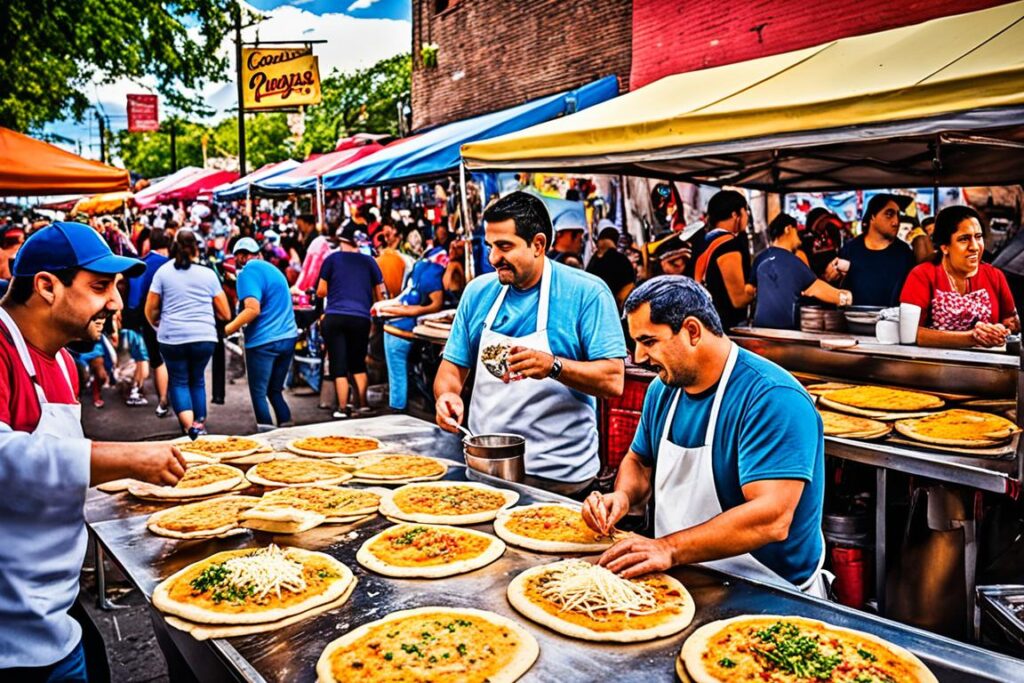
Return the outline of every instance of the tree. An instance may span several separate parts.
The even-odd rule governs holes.
[[[247,165],[250,172],[268,163],[281,161],[296,156],[296,142],[288,126],[286,114],[279,112],[257,114],[246,116],[246,143]],[[215,127],[211,141],[211,155],[236,157],[238,153],[238,141],[237,118],[232,117],[222,121]]]
[[[233,27],[233,11],[244,11],[244,23],[256,17],[231,0],[178,0],[168,4],[157,0],[3,0],[0,4],[0,125],[22,131],[38,129],[42,124],[70,116],[80,121],[89,105],[88,90],[92,82],[110,83],[122,77],[137,78],[153,74],[167,106],[187,114],[204,110],[199,98],[183,95],[183,90],[196,90],[207,81],[222,78],[227,65],[225,57],[218,54],[225,35]]]
[[[307,110],[302,149],[303,153],[332,151],[340,138],[362,132],[398,134],[398,106],[410,96],[412,63],[411,54],[405,53],[382,60],[370,67],[349,73],[334,71],[322,81],[322,103]]]

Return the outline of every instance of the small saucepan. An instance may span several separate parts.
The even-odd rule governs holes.
[[[520,435],[503,433],[481,434],[464,437],[463,442],[464,453],[467,465],[477,471],[509,481],[522,482],[525,477],[525,461],[526,439]]]

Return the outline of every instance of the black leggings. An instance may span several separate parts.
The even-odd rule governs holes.
[[[366,357],[371,326],[370,319],[357,316],[334,314],[326,314],[321,325],[321,331],[327,351],[331,378],[342,378],[349,374],[359,374],[366,373]]]

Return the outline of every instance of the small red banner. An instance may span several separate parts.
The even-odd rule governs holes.
[[[158,95],[144,94],[128,94],[127,99],[128,128],[129,132],[142,132],[155,131],[159,128],[158,105]]]

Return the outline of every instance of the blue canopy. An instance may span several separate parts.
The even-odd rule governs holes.
[[[323,185],[326,190],[339,190],[373,186],[416,182],[455,171],[461,163],[460,149],[463,144],[495,137],[524,129],[537,124],[590,107],[619,95],[616,76],[608,76],[576,89],[534,100],[518,106],[441,126],[389,147],[365,159],[323,176]]]
[[[245,199],[247,195],[249,186],[257,182],[265,180],[287,172],[298,166],[300,162],[290,159],[279,162],[270,163],[251,173],[230,183],[214,188],[213,195],[219,201],[233,201]]]

